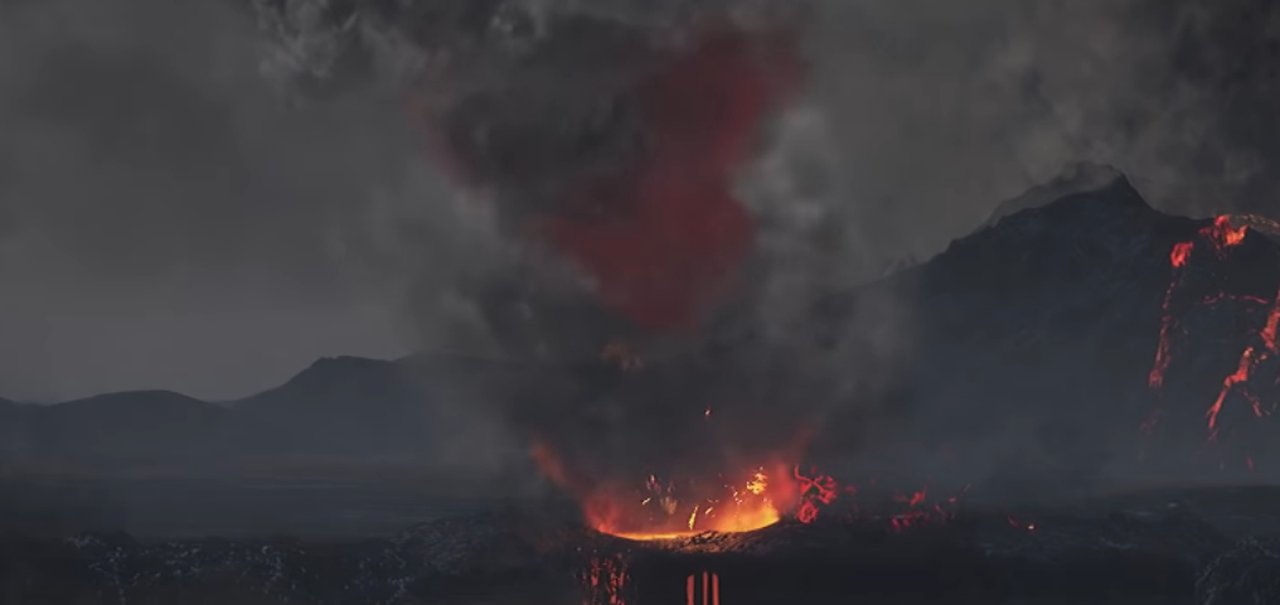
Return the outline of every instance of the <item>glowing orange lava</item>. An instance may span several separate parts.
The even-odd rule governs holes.
[[[713,481],[685,479],[681,481],[665,480],[653,475],[629,485],[592,483],[572,478],[557,455],[546,444],[535,443],[531,455],[546,477],[578,499],[587,525],[602,533],[630,540],[670,540],[708,532],[735,533],[754,531],[778,523],[795,503],[797,490],[782,464],[763,466]]]
[[[759,530],[779,522],[792,498],[793,488],[785,482],[773,481],[763,467],[747,472],[735,482],[725,482],[709,489],[686,484],[680,489],[672,482],[663,482],[651,475],[639,494],[628,494],[623,490],[599,491],[586,499],[583,509],[589,525],[597,531],[625,539],[641,541],[677,539],[707,532],[738,533]]]

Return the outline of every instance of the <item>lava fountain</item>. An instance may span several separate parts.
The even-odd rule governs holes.
[[[713,479],[684,476],[665,479],[653,474],[629,484],[622,482],[590,482],[572,477],[558,456],[543,443],[535,443],[531,455],[544,474],[579,501],[586,523],[596,531],[628,540],[643,541],[675,539],[708,532],[735,533],[754,531],[777,523],[802,500],[799,486],[785,464],[773,463],[734,473],[715,474]]]

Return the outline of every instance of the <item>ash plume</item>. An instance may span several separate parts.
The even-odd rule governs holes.
[[[565,185],[601,176],[634,158],[643,128],[623,100],[663,50],[681,46],[706,20],[752,27],[764,22],[785,23],[807,68],[804,87],[754,156],[759,161],[739,171],[737,192],[760,227],[753,244],[775,264],[788,264],[771,290],[802,291],[860,283],[940,250],[950,241],[981,225],[995,204],[1056,176],[1063,166],[1085,161],[1116,166],[1159,208],[1197,216],[1260,207],[1271,143],[1242,133],[1234,107],[1262,107],[1272,74],[1266,47],[1273,10],[1255,2],[1169,6],[1137,0],[1102,5],[1023,4],[994,0],[958,7],[922,0],[889,7],[869,2],[627,2],[513,1],[412,3],[301,2],[256,2],[261,22],[279,41],[268,66],[299,93],[322,90],[328,95],[367,85],[371,73],[406,88],[432,117],[440,165],[498,197],[500,221],[545,208],[566,196]],[[796,279],[795,268],[808,274],[812,265],[828,265],[816,275]]]
[[[872,1],[268,0],[235,3],[132,0],[111,9],[77,0],[0,5],[0,222],[1,332],[0,394],[39,399],[130,387],[160,387],[224,398],[260,387],[324,354],[397,355],[420,349],[553,362],[593,362],[614,342],[644,362],[644,373],[617,372],[500,413],[541,429],[564,420],[566,440],[600,429],[591,449],[660,455],[666,435],[710,409],[749,439],[842,409],[890,406],[903,378],[900,366],[919,342],[917,311],[890,293],[857,305],[853,319],[832,328],[818,302],[928,258],[986,221],[998,204],[1082,161],[1116,166],[1158,209],[1200,215],[1229,211],[1270,212],[1280,154],[1272,135],[1277,8],[1256,0],[1170,4],[1144,0],[1105,3]],[[678,141],[684,121],[732,125],[716,132]],[[664,187],[690,164],[697,186]],[[710,56],[718,68],[680,70]],[[712,116],[685,115],[684,89],[695,109]],[[757,100],[744,108],[708,98]]]
[[[820,301],[924,259],[991,219],[996,204],[1057,176],[1064,166],[1114,165],[1160,209],[1200,215],[1254,207],[1272,156],[1265,143],[1239,134],[1224,107],[1261,102],[1271,77],[1264,68],[1232,80],[1237,52],[1265,64],[1265,46],[1242,48],[1241,26],[1265,38],[1272,10],[1258,3],[1159,5],[1140,0],[1100,5],[989,1],[961,6],[937,2],[686,2],[638,3],[513,2],[386,4],[280,2],[256,4],[282,45],[273,65],[301,91],[337,95],[368,83],[341,70],[357,57],[405,91],[434,163],[462,189],[483,193],[498,238],[517,251],[496,272],[466,279],[478,324],[488,326],[504,354],[583,361],[617,340],[647,363],[644,379],[623,377],[571,402],[519,408],[514,416],[585,450],[574,458],[660,458],[665,450],[697,451],[701,433],[671,428],[694,425],[703,407],[733,409],[746,420],[726,432],[773,444],[840,407],[875,409],[902,387],[901,365],[920,336],[909,300],[885,290],[857,305],[855,316],[834,327],[822,318]],[[663,126],[645,95],[662,87],[664,69],[698,53],[707,22],[753,43],[780,31],[793,65],[770,75],[802,75],[788,98],[735,131],[754,138],[735,166],[691,175],[724,190],[655,191],[666,158],[689,166],[712,154],[711,137],[662,148]],[[695,106],[718,86],[704,72],[668,92]],[[685,214],[673,225],[647,199],[666,200]],[[687,216],[720,198],[730,200],[711,219]],[[689,230],[699,222],[732,232]],[[1094,178],[1079,169],[1066,185]]]

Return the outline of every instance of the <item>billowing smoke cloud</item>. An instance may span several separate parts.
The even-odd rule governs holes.
[[[759,404],[829,398],[883,377],[912,339],[908,310],[884,300],[837,341],[863,340],[876,358],[809,357],[802,335],[814,331],[811,302],[926,256],[983,222],[998,203],[1082,160],[1116,164],[1160,207],[1178,212],[1264,211],[1276,192],[1273,100],[1277,9],[1262,1],[1194,2],[845,1],[434,0],[415,3],[265,0],[242,4],[137,0],[109,7],[63,0],[5,3],[0,21],[0,239],[7,331],[0,394],[87,394],[128,373],[131,385],[231,395],[271,383],[316,355],[428,349],[563,359],[594,357],[612,336],[630,342],[645,359],[699,359],[732,350],[756,369],[787,361],[788,376],[754,372],[737,389],[669,404],[681,412],[762,389]],[[783,31],[805,76],[789,98],[770,88],[777,72],[698,37],[708,24],[729,32]],[[751,140],[726,140],[714,131],[665,147],[644,137],[678,136],[695,109]],[[150,317],[180,309],[169,324],[146,320],[120,334],[120,314]],[[656,334],[651,328],[683,324],[701,315],[703,331]],[[690,165],[699,183],[669,189],[664,181]],[[729,99],[664,99],[690,87]],[[596,411],[619,426],[634,418],[603,404]],[[629,221],[611,233],[600,225],[625,208]],[[85,350],[73,377],[58,369],[79,349]],[[51,305],[56,312],[41,328],[29,320]],[[641,260],[655,260],[663,279],[651,281]],[[282,314],[297,321],[286,330],[268,330]],[[191,342],[207,343],[200,354],[176,355]],[[739,225],[725,233],[701,230],[714,222]],[[708,211],[673,223],[670,211]],[[86,327],[71,330],[60,316],[74,316]],[[761,73],[767,89],[750,102]],[[395,322],[401,303],[411,324]],[[244,359],[230,371],[217,360]]]
[[[1128,174],[1154,204],[1169,211],[1203,215],[1228,210],[1265,211],[1273,143],[1245,124],[1265,118],[1274,60],[1265,42],[1275,37],[1273,9],[1253,1],[1168,5],[1138,0],[1110,3],[1022,3],[992,0],[961,6],[917,0],[889,5],[872,2],[695,2],[627,3],[522,2],[432,3],[411,11],[376,11],[338,3],[264,3],[267,15],[288,16],[276,30],[294,32],[288,39],[294,77],[338,88],[361,81],[340,74],[352,56],[379,56],[380,72],[427,82],[428,93],[464,107],[449,119],[448,146],[466,163],[485,166],[477,181],[520,188],[522,203],[531,208],[568,195],[554,187],[603,174],[630,152],[638,134],[636,117],[618,109],[617,98],[646,71],[646,52],[675,45],[709,17],[741,24],[786,22],[801,43],[808,70],[803,97],[777,124],[753,168],[738,171],[739,197],[749,204],[753,221],[762,223],[752,244],[774,263],[801,271],[771,271],[796,302],[813,286],[845,286],[877,277],[893,266],[928,256],[984,222],[995,205],[1083,160],[1113,165]],[[326,21],[305,9],[325,5],[332,14]]]
[[[1047,2],[1024,3],[995,0],[960,5],[920,0],[890,3],[823,1],[810,38],[817,69],[811,94],[830,125],[835,167],[831,181],[852,214],[850,237],[870,268],[904,255],[926,256],[984,220],[993,203],[1055,176],[1067,164],[1083,160],[1113,165],[1129,175],[1154,205],[1171,212],[1203,215],[1230,210],[1268,211],[1261,192],[1270,189],[1275,142],[1257,132],[1275,76],[1275,41],[1277,12],[1267,3]]]

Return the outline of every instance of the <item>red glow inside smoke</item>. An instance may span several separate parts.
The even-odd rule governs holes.
[[[601,302],[642,326],[653,329],[685,328],[697,322],[699,312],[724,294],[730,277],[752,248],[755,227],[752,218],[731,193],[733,174],[752,153],[758,125],[788,89],[792,69],[764,59],[763,46],[739,34],[710,38],[687,53],[677,57],[644,84],[638,94],[647,129],[648,147],[643,157],[618,176],[583,185],[566,200],[568,207],[582,211],[551,216],[540,226],[550,243],[595,278]]]

